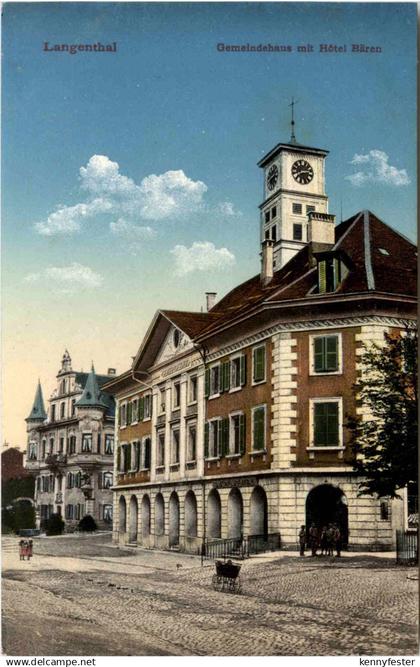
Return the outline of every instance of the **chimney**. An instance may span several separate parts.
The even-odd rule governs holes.
[[[110,376],[115,376],[116,374],[116,369],[114,368],[108,368],[107,375]]]
[[[308,242],[312,243],[319,251],[331,249],[331,248],[335,243],[335,215],[332,215],[313,211],[308,214]]]
[[[264,287],[272,280],[274,271],[273,262],[273,248],[274,244],[273,240],[269,239],[265,239],[262,243],[262,250],[261,281]]]
[[[206,311],[209,312],[214,306],[216,302],[217,293],[215,292],[206,292]]]

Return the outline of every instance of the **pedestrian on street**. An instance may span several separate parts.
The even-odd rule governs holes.
[[[337,557],[341,557],[341,532],[337,524],[336,524],[334,528],[334,534],[335,548],[337,553]]]
[[[28,561],[33,555],[33,540],[31,539],[29,539],[28,544],[27,551]]]
[[[320,542],[321,552],[321,556],[326,555],[327,555],[328,551],[328,543],[327,528],[325,525],[322,529],[321,533]]]
[[[19,550],[20,560],[24,560],[25,558],[25,540],[23,539],[22,538],[19,542]]]
[[[309,544],[311,549],[311,553],[312,557],[315,557],[318,546],[318,530],[314,523],[313,522],[309,530]]]
[[[299,533],[300,556],[305,556],[306,536],[306,530],[305,525],[302,525],[300,530]]]
[[[335,540],[335,530],[333,524],[329,524],[327,530],[327,555],[331,557],[334,555],[333,550],[334,552]]]

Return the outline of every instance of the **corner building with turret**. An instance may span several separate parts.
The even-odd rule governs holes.
[[[41,385],[38,384],[32,409],[26,420],[28,437],[25,466],[35,477],[35,498],[37,525],[42,528],[49,517],[54,513],[61,515],[65,523],[65,531],[73,531],[84,515],[91,515],[100,529],[111,530],[113,505],[112,498],[114,446],[114,425],[115,405],[113,397],[102,390],[102,386],[116,373],[110,368],[107,375],[97,375],[92,365],[90,374],[73,370],[70,356],[66,349],[57,378],[57,384],[50,398],[48,410],[45,409]]]
[[[207,313],[161,310],[156,313],[129,369],[103,386],[117,399],[114,501],[114,541],[153,548],[176,549],[197,553],[204,544],[229,538],[237,546],[246,542],[249,549],[296,548],[300,526],[338,524],[344,547],[353,550],[391,550],[396,528],[408,528],[409,502],[358,496],[360,478],[353,470],[347,417],[367,415],[353,388],[363,371],[360,358],[367,344],[383,344],[386,331],[398,335],[416,316],[416,246],[366,209],[338,224],[329,212],[325,184],[325,150],[299,145],[293,138],[289,143],[279,143],[259,162],[264,180],[264,200],[260,206],[261,273],[238,286],[217,303],[214,293],[207,293]]]

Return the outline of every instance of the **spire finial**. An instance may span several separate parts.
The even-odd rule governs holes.
[[[292,97],[292,101],[290,105],[291,109],[291,134],[290,143],[296,143],[296,139],[294,129],[295,129],[294,110],[294,105],[299,101],[295,101],[294,97]]]

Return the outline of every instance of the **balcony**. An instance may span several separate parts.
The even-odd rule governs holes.
[[[24,466],[26,470],[31,471],[38,471],[40,467],[40,461],[37,459],[32,459],[26,458],[25,464]]]

